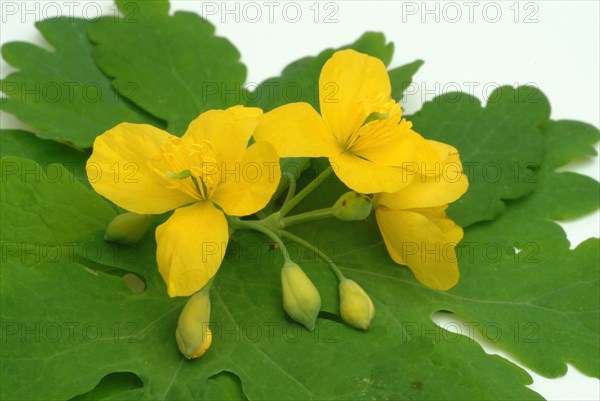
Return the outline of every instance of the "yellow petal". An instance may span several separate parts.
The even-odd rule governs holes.
[[[468,181],[465,175],[461,172],[457,177],[453,172],[451,177],[442,175],[438,176],[425,176],[417,175],[413,180],[410,185],[393,194],[381,194],[378,198],[380,204],[396,210],[416,209],[440,206],[454,202],[464,194],[468,187]]]
[[[440,162],[428,170],[422,169],[421,174],[417,174],[410,184],[396,193],[390,194],[379,194],[378,203],[392,209],[401,210],[427,208],[445,205],[453,202],[460,198],[468,189],[468,180],[463,171],[457,150],[449,145],[433,141],[426,141],[440,154]]]
[[[320,75],[319,84],[320,110],[324,120],[329,128],[342,144],[346,143],[351,134],[357,131],[362,125],[370,114],[376,112],[387,114],[392,111],[396,123],[400,115],[400,110],[397,104],[391,98],[391,85],[385,66],[381,60],[352,50],[343,50],[335,53],[324,65]]]
[[[447,218],[434,211],[427,216],[413,211],[398,211],[378,208],[376,214],[379,227],[387,249],[393,260],[397,263],[406,265],[411,269],[418,281],[431,288],[438,290],[446,290],[454,286],[459,280],[458,264],[455,251],[455,247],[458,239],[462,238],[462,230]],[[435,220],[429,220],[430,216]]]
[[[417,212],[421,214],[437,225],[439,229],[443,232],[447,241],[453,243],[459,243],[462,239],[464,234],[463,229],[447,216],[446,212],[447,206],[443,206],[441,207],[435,207],[417,210]]]
[[[358,138],[351,149],[352,153],[384,166],[399,166],[404,168],[408,171],[418,172],[422,169],[433,169],[441,160],[437,151],[426,139],[411,129],[412,124],[404,120],[397,124],[385,120],[373,122],[362,127],[358,132]]]
[[[217,162],[234,162],[239,161],[242,157],[250,139],[262,115],[262,110],[258,108],[235,106],[225,110],[211,110],[204,113],[191,122],[186,132],[182,138],[187,144],[194,144],[203,145],[202,152],[210,152]]]
[[[122,123],[96,138],[94,142],[93,152],[86,166],[88,178],[93,188],[99,193],[126,210],[141,214],[160,214],[194,201],[192,197],[176,189],[166,188],[170,184],[148,165],[150,158],[161,152],[161,146],[175,137],[151,125]]]
[[[273,146],[268,142],[258,142],[248,148],[240,162],[227,167],[227,171],[221,171],[224,180],[217,188],[211,200],[220,206],[229,216],[244,216],[252,214],[264,208],[277,188],[280,180],[281,174],[279,163],[279,157]]]
[[[169,296],[188,296],[198,291],[213,277],[219,268],[224,256],[229,236],[227,223],[224,214],[208,201],[200,201],[190,206],[177,209],[171,217],[156,229],[157,253],[157,260],[159,271],[167,285]]]
[[[351,189],[359,193],[368,194],[380,192],[395,192],[409,184],[414,177],[414,174],[408,173],[400,167],[393,167],[382,166],[349,153],[344,153],[330,159],[331,164],[336,175]]]
[[[300,102],[285,105],[268,112],[262,117],[254,135],[256,142],[267,141],[272,143],[281,157],[328,157],[336,155],[341,152],[340,146],[330,131],[328,131],[321,117],[309,104]]]

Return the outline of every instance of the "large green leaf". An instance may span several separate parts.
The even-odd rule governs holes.
[[[503,200],[519,198],[532,192],[539,179],[536,174],[542,159],[542,137],[539,128],[549,120],[550,106],[545,96],[536,88],[524,86],[516,89],[509,87],[500,87],[491,94],[486,107],[482,107],[479,100],[464,93],[451,93],[437,97],[423,105],[423,109],[408,119],[412,121],[416,130],[427,138],[440,140],[456,147],[459,151],[470,185],[468,193],[450,207],[449,213],[460,225],[465,226],[484,220],[491,220],[505,209]]]
[[[552,121],[543,129],[545,144],[545,158],[538,175],[538,187],[534,193],[525,199],[511,203],[505,212],[495,221],[475,226],[466,232],[462,250],[461,267],[463,271],[461,282],[450,294],[463,298],[480,300],[476,302],[460,302],[452,311],[484,324],[494,324],[508,335],[498,339],[499,343],[528,366],[547,377],[559,377],[567,372],[566,362],[572,364],[587,375],[600,377],[600,323],[598,315],[600,304],[597,294],[600,288],[599,243],[597,238],[587,240],[572,251],[564,231],[554,221],[576,218],[598,209],[600,188],[597,182],[588,177],[568,172],[555,173],[557,168],[569,162],[596,153],[592,145],[599,140],[598,130],[587,124],[571,121]]]
[[[0,157],[11,156],[34,160],[43,167],[56,163],[62,164],[76,178],[83,182],[87,182],[85,170],[85,165],[86,161],[89,156],[87,152],[63,144],[48,140],[41,139],[29,132],[18,130],[0,130]],[[57,175],[59,170],[56,170]]]
[[[555,173],[554,169],[578,157],[594,154],[589,144],[599,139],[597,129],[579,122],[559,121],[543,127],[547,156],[538,173],[538,189],[531,196],[512,202],[498,219],[469,227],[460,250],[462,281],[450,292],[436,292],[419,285],[408,270],[391,263],[372,219],[364,223],[329,221],[300,226],[295,232],[311,240],[334,257],[348,276],[360,282],[374,300],[377,313],[371,329],[364,334],[338,322],[335,277],[312,255],[292,246],[292,253],[316,282],[324,298],[323,312],[315,333],[309,333],[286,319],[280,304],[279,270],[282,260],[260,235],[244,232],[236,233],[213,291],[213,347],[201,360],[186,362],[175,348],[173,332],[183,300],[167,298],[155,265],[152,233],[136,247],[115,246],[102,242],[104,227],[116,213],[106,202],[69,177],[66,171],[58,178],[46,176],[34,162],[13,158],[3,158],[2,213],[4,217],[1,233],[3,256],[1,288],[3,341],[1,366],[3,399],[66,399],[81,393],[106,399],[193,399],[240,398],[242,393],[250,399],[345,399],[349,398],[476,399],[533,399],[538,397],[523,386],[531,381],[523,371],[499,357],[485,354],[475,342],[436,327],[429,316],[440,309],[460,314],[474,328],[535,370],[551,378],[565,372],[567,361],[586,373],[598,377],[598,240],[589,240],[572,251],[562,229],[549,219],[573,218],[598,208],[598,183],[573,173]],[[334,181],[326,183],[308,206],[319,207],[335,198],[341,187]],[[143,294],[132,294],[121,277],[128,271],[143,277],[148,287]]]
[[[177,12],[168,16],[168,1],[120,1],[118,4],[125,16],[117,20],[111,17],[102,18],[90,25],[88,31],[92,40],[98,44],[93,53],[96,62],[104,72],[115,79],[114,83],[121,94],[154,115],[168,122],[168,131],[177,134],[184,134],[189,122],[208,109],[221,109],[243,102],[244,91],[242,87],[246,77],[246,68],[240,61],[240,53],[227,39],[215,36],[215,27],[196,14],[188,12]],[[133,84],[138,90],[134,93],[128,93],[125,86]]]
[[[417,60],[413,62],[390,70],[389,69],[389,74],[392,87],[392,97],[398,101],[402,99],[404,93],[409,86],[412,82],[412,78],[424,63],[425,62],[421,60]]]
[[[391,266],[372,227],[334,223],[332,227],[345,227],[334,239],[355,253],[338,254],[347,273],[361,282],[373,297],[378,313],[370,332],[353,330],[325,314],[312,334],[286,319],[281,306],[279,271],[282,260],[259,235],[245,232],[237,233],[213,290],[213,346],[200,360],[187,361],[177,352],[173,334],[183,299],[168,299],[153,260],[153,242],[151,234],[135,249],[113,246],[102,242],[103,229],[115,213],[106,202],[77,182],[51,180],[32,162],[14,158],[4,158],[1,166],[17,165],[19,171],[6,176],[2,188],[2,215],[7,217],[2,226],[3,263],[1,284],[3,347],[1,363],[2,399],[66,399],[91,390],[105,376],[115,372],[133,372],[144,382],[141,389],[113,378],[103,381],[120,383],[109,399],[205,399],[230,393],[232,384],[212,377],[225,370],[238,376],[248,399],[367,399],[376,398],[449,399],[540,399],[535,393],[523,386],[531,381],[525,372],[497,356],[488,355],[468,338],[429,338],[410,335],[406,330],[408,322],[422,322],[422,328],[435,333],[436,327],[428,316],[440,307],[440,300],[452,299],[419,286],[405,270]],[[132,294],[114,269],[133,272],[144,277],[148,287],[143,294]],[[305,260],[309,272],[324,271],[324,265]],[[20,174],[24,171],[37,171],[39,175]],[[44,251],[52,245],[55,253]]]
[[[102,74],[91,57],[92,47],[87,38],[86,29],[89,22],[69,17],[62,17],[35,23],[38,29],[49,43],[54,47],[54,51],[48,51],[29,43],[21,42],[6,43],[2,48],[2,53],[5,60],[19,70],[2,79],[0,88],[8,97],[0,102],[2,109],[14,115],[22,121],[39,130],[38,137],[68,142],[82,148],[90,148],[96,136],[122,122],[159,124],[156,119],[150,117],[121,96],[112,88],[110,80]],[[119,90],[125,94],[138,92],[134,81],[120,83]]]

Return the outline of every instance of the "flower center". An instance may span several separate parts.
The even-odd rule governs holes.
[[[213,156],[214,152],[212,144],[207,141],[197,144],[187,144],[180,138],[173,138],[162,146],[160,153],[152,157],[149,161],[150,168],[166,180],[167,188],[180,190],[197,199],[210,199],[221,180],[219,165]]]
[[[385,100],[378,96],[375,96],[364,99],[361,105],[362,111],[359,115],[364,116],[360,124],[355,129],[347,138],[344,144],[346,150],[351,152],[353,148],[361,138],[370,142],[373,140],[379,141],[389,136],[389,124],[397,124],[400,119],[401,113],[401,107],[397,102],[390,98]]]

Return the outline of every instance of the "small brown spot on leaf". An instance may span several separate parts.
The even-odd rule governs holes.
[[[422,386],[422,383],[419,381],[415,381],[411,383],[411,388],[414,390],[421,390]]]

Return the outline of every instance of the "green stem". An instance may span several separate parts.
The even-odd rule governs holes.
[[[271,230],[261,223],[257,221],[252,221],[242,220],[236,217],[227,216],[227,219],[231,227],[241,229],[248,229],[257,231],[262,233],[266,235],[277,243],[283,255],[286,262],[292,262],[288,251],[280,237]]]
[[[296,179],[293,175],[289,174],[286,174],[289,183],[288,192],[284,201],[284,205],[290,202],[293,198],[295,194],[296,190]]]
[[[280,216],[283,217],[288,213],[309,194],[321,184],[331,174],[333,170],[331,166],[330,166],[319,175],[315,180],[310,183],[304,188],[296,195],[286,203],[282,207],[280,211]]]
[[[330,268],[337,277],[340,282],[346,278],[339,268],[333,261],[332,259],[328,257],[325,253],[321,252],[318,248],[301,238],[287,231],[282,230],[280,235],[284,238],[287,238],[305,248],[310,251],[314,252],[317,256],[328,264]]]
[[[270,216],[263,210],[259,211],[254,215],[256,215],[258,219],[265,219]]]
[[[332,208],[331,207],[312,211],[295,215],[288,217],[280,219],[281,228],[310,221],[315,220],[332,217]]]

